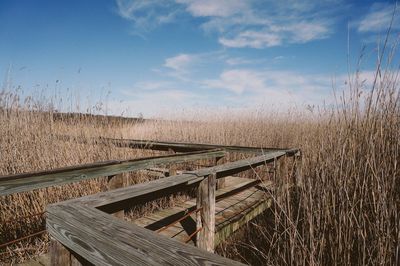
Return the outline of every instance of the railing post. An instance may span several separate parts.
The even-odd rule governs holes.
[[[176,164],[170,164],[169,169],[168,175],[166,176],[173,176],[177,174],[177,168]],[[175,154],[175,151],[172,149],[168,149],[168,153],[171,154]]]
[[[67,248],[66,248],[61,244],[57,241],[53,239],[51,239],[50,244],[50,263],[52,266],[63,265],[67,265],[69,266],[71,263],[71,255]]]
[[[119,175],[108,176],[108,190],[113,190],[115,189],[124,187],[124,181],[123,174],[117,174]],[[120,218],[124,218],[124,210],[120,210],[122,211],[115,212],[114,215],[116,217]]]
[[[85,259],[71,251],[65,247],[59,242],[51,237],[50,244],[50,265],[53,266],[74,266],[93,265],[89,263],[85,260]]]
[[[294,184],[299,187],[303,184],[302,173],[302,159],[301,150],[294,155],[294,168],[293,172]]]
[[[277,192],[277,199],[279,204],[283,203],[285,189],[287,186],[288,182],[288,165],[287,160],[288,162],[288,156],[284,155],[277,160],[277,166],[276,164],[277,170],[277,175],[275,181],[276,188]]]
[[[220,189],[225,188],[226,184],[225,183],[225,179],[224,177],[217,180],[217,190]],[[222,160],[220,160],[224,157],[216,157],[215,160],[215,165],[221,164]]]
[[[215,234],[215,201],[216,179],[216,174],[211,174],[201,181],[198,188],[197,201],[197,209],[201,210],[197,212],[196,218],[197,222],[197,229],[203,228],[196,234],[196,245],[200,248],[206,250],[210,252],[214,252]]]

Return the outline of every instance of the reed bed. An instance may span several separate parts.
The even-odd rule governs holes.
[[[360,78],[359,71],[352,75],[343,93],[339,95],[335,104],[312,111],[292,109],[286,113],[275,114],[265,110],[250,111],[234,118],[228,113],[200,113],[201,119],[189,120],[149,120],[108,124],[95,117],[77,116],[66,121],[54,118],[54,112],[31,98],[24,100],[17,94],[4,90],[0,93],[0,175],[4,175],[112,159],[132,158],[157,154],[152,152],[60,140],[57,136],[65,134],[87,138],[102,136],[121,138],[148,139],[251,146],[296,147],[302,149],[302,179],[297,188],[289,191],[270,192],[275,201],[274,209],[250,223],[234,237],[218,247],[217,253],[255,265],[400,265],[400,117],[399,73],[393,53],[380,57],[373,84],[366,85]],[[43,225],[43,218],[37,218],[26,221],[22,224],[8,223],[8,220],[43,211],[47,204],[104,190],[106,181],[101,179],[13,195],[0,198],[0,240],[5,241],[22,235]],[[7,263],[25,260],[31,255],[42,253],[46,250],[46,236],[34,241],[26,241],[0,251],[0,262]],[[144,182],[148,177],[141,175],[134,175],[131,182]]]

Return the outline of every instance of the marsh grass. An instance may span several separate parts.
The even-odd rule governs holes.
[[[98,118],[77,117],[66,121],[54,119],[52,112],[30,99],[24,101],[16,94],[4,90],[0,95],[0,174],[4,175],[112,159],[132,158],[158,154],[150,151],[134,150],[109,146],[60,141],[56,136],[65,134],[87,138],[99,136],[253,146],[296,147],[302,149],[302,181],[294,191],[283,191],[284,195],[271,194],[275,201],[274,209],[248,224],[242,231],[217,249],[219,254],[253,264],[282,265],[400,265],[400,116],[399,73],[393,50],[386,55],[380,53],[373,83],[369,84],[360,79],[360,72],[351,75],[343,94],[337,93],[337,101],[333,106],[325,107],[313,112],[294,109],[285,114],[275,114],[261,110],[233,117],[228,113],[198,115],[209,118],[190,122],[182,120],[148,120],[138,123],[100,123]],[[42,218],[18,224],[4,222],[10,219],[42,211],[47,204],[104,190],[106,180],[100,179],[59,187],[54,187],[0,198],[0,243],[25,234],[42,226]],[[11,254],[14,261],[25,259],[30,255],[46,251],[46,235],[43,238],[21,243],[1,252],[3,261],[10,261],[4,257]],[[145,182],[149,177],[140,173],[130,177],[130,183]],[[148,208],[152,209],[173,204],[172,200]]]

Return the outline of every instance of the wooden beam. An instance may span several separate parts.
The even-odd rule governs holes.
[[[151,231],[118,219],[99,210],[78,204],[71,205],[59,204],[47,206],[47,218],[46,223],[48,232],[64,246],[83,257],[89,262],[95,265],[244,265],[240,263],[202,250],[192,246],[183,244],[160,235]]]
[[[102,138],[97,142],[103,143],[108,142],[120,147],[127,147],[141,149],[147,149],[165,151],[172,149],[176,152],[184,152],[204,150],[211,149],[219,148],[230,152],[253,153],[260,154],[264,152],[276,151],[285,150],[289,150],[286,148],[256,147],[238,146],[223,145],[211,144],[193,143],[171,142],[148,140],[120,139]],[[94,140],[95,143],[98,140]]]
[[[108,190],[112,190],[124,187],[124,181],[123,174],[120,174],[116,175],[108,176]],[[124,217],[124,210],[121,210],[114,213],[114,216],[123,219]]]
[[[286,154],[283,150],[278,152],[271,152],[260,156],[227,163],[213,167],[200,169],[201,170],[187,172],[180,175],[168,177],[128,187],[100,193],[67,201],[65,202],[80,202],[83,204],[98,208],[106,212],[110,213],[130,207],[134,204],[137,204],[156,199],[158,198],[184,189],[191,185],[195,185],[202,181],[204,177],[215,173],[217,178],[220,178],[241,172],[270,162]]]
[[[224,156],[225,152],[221,150],[210,150],[208,151],[200,151],[183,154],[176,154],[172,155],[151,157],[119,161],[111,161],[61,168],[51,170],[0,177],[0,196],[42,188],[58,185],[62,185],[103,176],[110,176],[122,173],[140,170],[160,165],[165,165],[173,163],[180,163],[190,161],[213,158],[217,157]]]
[[[301,152],[299,152],[295,154],[294,159],[294,169],[293,178],[295,179],[293,183],[300,187],[303,185],[302,161],[302,157]]]
[[[66,265],[70,266],[71,262],[71,255],[67,248],[66,248],[56,240],[51,238],[50,243],[50,262],[51,266]]]
[[[220,189],[224,188],[225,186],[225,178],[221,178],[217,180],[217,190]],[[214,165],[218,165],[221,164],[222,160],[220,160],[224,157],[217,157],[213,160],[215,160]]]
[[[204,180],[200,182],[198,189],[197,199],[196,203],[197,209],[201,210],[196,213],[196,231],[200,230],[196,236],[196,246],[209,252],[214,252],[215,226],[215,201],[216,179],[216,174],[209,174]]]
[[[277,195],[278,204],[283,204],[283,203],[285,199],[285,192],[288,188],[287,183],[288,185],[290,181],[289,178],[289,158],[286,156],[282,156],[281,158],[277,160],[277,173],[275,183]]]

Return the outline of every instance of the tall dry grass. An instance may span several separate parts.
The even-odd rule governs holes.
[[[194,121],[146,121],[142,123],[124,123],[110,126],[95,119],[76,118],[68,123],[53,119],[52,111],[36,112],[41,105],[33,100],[22,101],[17,95],[4,90],[0,96],[0,174],[3,175],[111,159],[133,158],[155,153],[113,147],[60,141],[55,135],[66,134],[88,138],[100,136],[195,142],[236,145],[288,147],[299,147],[302,151],[302,181],[296,191],[283,191],[284,195],[270,194],[276,200],[274,209],[252,222],[234,238],[217,248],[220,254],[253,264],[278,265],[400,265],[400,259],[400,123],[399,66],[393,51],[386,55],[380,53],[374,80],[370,85],[361,80],[359,71],[352,75],[343,94],[339,94],[336,104],[313,112],[292,110],[285,115],[266,113],[261,110],[233,118],[228,114],[200,114],[211,118]],[[82,183],[18,194],[0,198],[0,240],[11,239],[42,225],[43,219],[25,223],[22,227],[16,224],[5,224],[6,220],[40,211],[49,203],[104,190],[104,180],[99,179]],[[32,254],[25,251],[36,247],[33,253],[45,251],[45,242],[30,242],[15,246],[10,250],[0,251],[14,256]],[[148,177],[134,176],[142,181]]]

